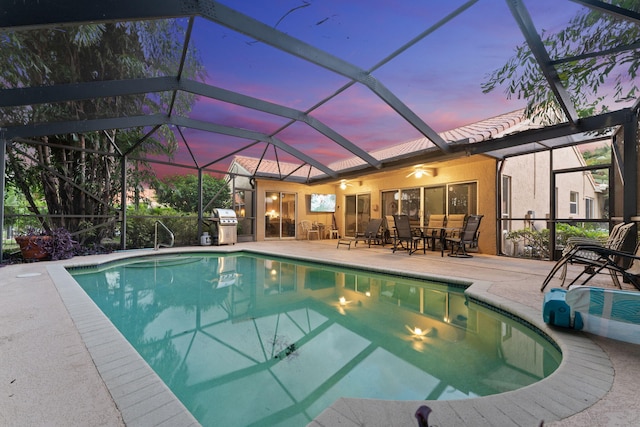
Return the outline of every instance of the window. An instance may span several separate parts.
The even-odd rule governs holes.
[[[471,183],[453,184],[448,186],[448,208],[447,215],[456,214],[477,214],[477,183]]]
[[[506,238],[508,234],[512,229],[512,222],[507,218],[511,218],[511,213],[512,207],[511,203],[512,197],[511,198],[512,190],[512,176],[503,175],[501,181],[502,181],[501,192],[501,218],[503,218],[502,225],[502,247],[505,248],[508,242]]]
[[[395,191],[384,191],[382,194],[382,216],[394,215],[398,213],[398,191],[394,190]]]
[[[399,212],[408,215],[411,221],[427,223],[431,214],[443,214],[447,215],[456,214],[477,214],[477,182],[468,182],[466,183],[450,184],[438,186],[388,191],[382,192],[383,208],[383,215],[391,215]]]
[[[415,221],[419,221],[420,207],[420,202],[421,192],[419,188],[414,188],[410,189],[406,189],[401,191],[400,202],[400,209],[401,213],[409,216],[410,220]]]
[[[446,186],[438,186],[436,187],[428,187],[424,189],[424,224],[428,223],[429,219],[432,214],[446,214]]]
[[[572,192],[574,191],[570,192],[569,213],[572,215],[577,215],[578,213],[578,207],[579,193],[577,192]]]
[[[587,197],[586,199],[585,197],[585,218],[587,219],[591,219],[595,217],[594,214],[594,199],[592,198]]]
[[[501,213],[503,218],[507,218],[511,217],[511,186],[512,180],[511,176],[503,175],[502,177],[501,200]]]

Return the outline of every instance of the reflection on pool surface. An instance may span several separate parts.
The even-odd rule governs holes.
[[[76,280],[200,422],[204,426],[269,425],[305,425],[340,397],[374,398],[392,400],[434,400],[457,399],[494,394],[522,387],[544,378],[556,369],[562,357],[552,344],[518,322],[465,299],[463,285],[446,284],[297,261],[246,254],[221,255],[201,253],[140,258],[96,268],[71,270]]]

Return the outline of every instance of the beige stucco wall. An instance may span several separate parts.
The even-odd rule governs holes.
[[[305,219],[325,224],[330,227],[333,215],[325,213],[308,213],[309,205],[308,199],[311,193],[337,193],[337,207],[335,215],[340,234],[344,236],[345,196],[356,194],[369,194],[371,199],[371,218],[381,218],[381,193],[385,191],[473,181],[477,182],[478,192],[478,213],[484,215],[480,229],[479,249],[482,253],[496,254],[495,232],[496,202],[495,180],[496,172],[495,160],[484,156],[472,156],[466,158],[428,166],[437,168],[437,175],[433,177],[406,177],[412,168],[405,168],[392,171],[386,171],[361,177],[355,177],[349,180],[350,186],[344,191],[339,188],[339,182],[313,186],[275,181],[257,180],[257,240],[265,240],[265,193],[270,192],[289,192],[297,194],[297,222]]]
[[[308,220],[326,225],[326,235],[332,223],[332,213],[309,213],[309,198],[312,193],[334,193],[338,196],[335,217],[340,235],[345,235],[345,196],[368,193],[371,203],[371,218],[382,218],[381,192],[468,182],[476,182],[478,193],[477,213],[484,215],[481,225],[479,245],[481,253],[497,254],[496,233],[496,159],[478,155],[425,166],[436,169],[437,173],[434,177],[425,176],[419,179],[414,176],[406,177],[413,168],[409,167],[391,171],[386,171],[349,179],[349,185],[346,190],[341,190],[338,182],[314,186],[276,181],[259,180],[257,184],[257,240],[265,240],[265,193],[270,192],[287,192],[296,194],[297,207],[296,224],[303,220]],[[503,173],[512,177],[511,218],[524,218],[530,210],[535,212],[534,222],[516,221],[511,223],[511,230],[528,227],[532,224],[538,229],[547,228],[546,218],[549,214],[550,186],[550,152],[541,152],[504,160]],[[600,208],[598,196],[591,180],[581,172],[558,176],[557,185],[558,218],[569,218],[569,196],[571,191],[578,191],[579,196],[577,217],[584,217],[584,198],[593,198],[597,216]],[[564,169],[585,166],[578,150],[574,146],[553,151],[555,169]],[[501,225],[499,233],[503,234]]]
[[[303,220],[308,220],[330,225],[332,220],[330,213],[313,213],[309,212],[309,198],[312,193],[335,193],[335,185],[320,185],[312,186],[288,182],[264,180],[257,180],[256,189],[257,206],[256,211],[257,221],[256,240],[260,241],[265,240],[265,217],[266,213],[265,194],[272,192],[282,192],[295,194],[296,200],[296,224]],[[299,235],[300,229],[296,226],[296,231]]]

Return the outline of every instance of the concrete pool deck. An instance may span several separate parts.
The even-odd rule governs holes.
[[[640,410],[636,405],[640,392],[640,346],[585,334],[548,328],[541,320],[542,293],[538,290],[552,263],[539,261],[480,255],[470,259],[441,258],[439,253],[392,254],[388,247],[336,248],[336,240],[318,241],[276,241],[237,244],[233,246],[163,249],[158,252],[146,250],[76,258],[64,261],[11,265],[0,268],[0,425],[23,426],[68,426],[72,425],[115,426],[198,425],[195,420],[150,370],[67,274],[63,266],[91,264],[142,254],[160,254],[188,250],[226,251],[249,250],[275,255],[289,256],[440,277],[452,277],[475,282],[471,290],[473,297],[514,312],[554,338],[563,351],[563,361],[559,369],[547,379],[519,390],[483,398],[444,402],[426,402],[433,410],[430,420],[431,425],[537,426],[543,419],[546,426],[640,426]],[[413,414],[422,401],[383,402],[357,399],[340,399],[308,425],[313,426],[417,426]]]

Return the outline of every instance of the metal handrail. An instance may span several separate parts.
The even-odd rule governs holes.
[[[154,250],[159,250],[160,246],[172,248],[175,242],[175,237],[173,232],[164,224],[160,221],[156,219],[154,226]],[[169,234],[171,238],[171,242],[168,245],[159,243],[158,240],[158,225],[162,226]]]

